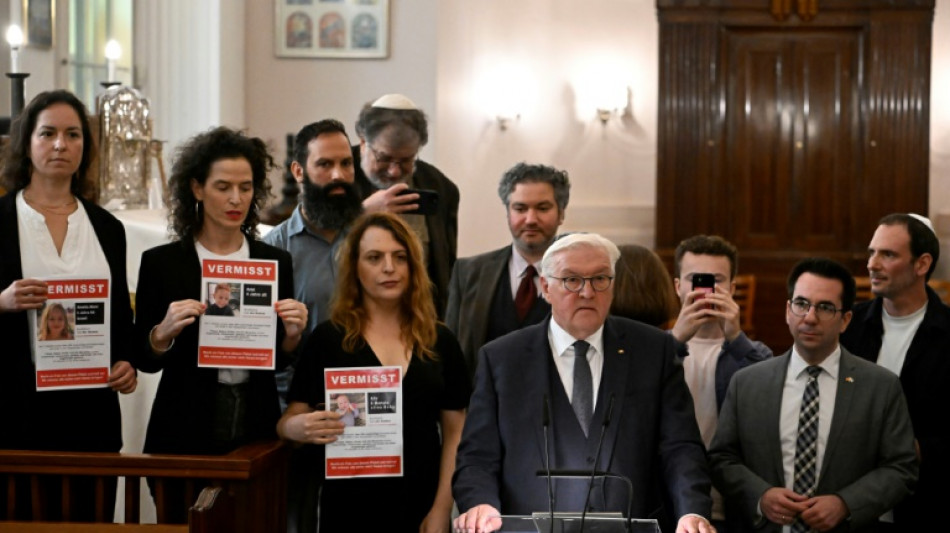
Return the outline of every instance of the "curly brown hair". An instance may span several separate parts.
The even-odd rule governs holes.
[[[83,139],[82,159],[76,173],[71,180],[71,191],[75,196],[91,199],[96,187],[87,173],[96,154],[95,143],[91,131],[87,112],[83,103],[71,92],[64,90],[40,92],[22,111],[11,124],[9,141],[3,153],[3,167],[0,176],[0,182],[10,192],[15,192],[25,188],[30,183],[33,167],[33,163],[30,157],[31,139],[41,112],[56,104],[65,103],[74,109],[80,120]]]
[[[403,295],[401,303],[403,322],[401,328],[402,341],[411,348],[413,354],[423,359],[435,360],[439,357],[433,350],[437,337],[437,317],[432,294],[432,288],[424,262],[422,245],[409,226],[398,216],[387,213],[370,213],[362,216],[355,221],[342,247],[337,287],[331,304],[331,321],[344,332],[343,349],[351,354],[365,342],[361,336],[369,318],[363,299],[364,291],[359,279],[358,268],[360,253],[360,241],[368,229],[375,227],[388,231],[406,250],[409,267],[410,280],[408,289]]]
[[[199,209],[191,185],[193,180],[203,187],[208,177],[213,164],[219,160],[243,158],[250,164],[253,175],[254,197],[247,215],[240,229],[245,235],[257,239],[258,235],[257,226],[260,220],[260,213],[270,195],[270,184],[266,173],[274,167],[274,161],[262,139],[255,137],[249,137],[240,131],[220,126],[194,136],[178,148],[169,183],[169,230],[180,240],[192,239],[200,232],[203,221],[203,212]]]

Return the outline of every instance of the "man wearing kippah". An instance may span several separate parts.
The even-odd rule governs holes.
[[[434,287],[434,301],[441,319],[444,312],[450,276],[457,256],[457,244],[459,193],[457,186],[435,167],[417,158],[418,152],[428,141],[427,117],[408,97],[398,94],[388,94],[363,107],[355,124],[360,144],[352,148],[355,165],[355,181],[363,197],[363,207],[366,212],[386,211],[401,214],[422,241],[428,267],[428,273]],[[415,213],[422,203],[419,194],[405,193],[406,189],[434,191],[438,196],[434,210],[426,213]]]
[[[882,517],[881,531],[922,531],[943,517],[943,507],[950,498],[950,432],[947,415],[950,410],[950,395],[946,390],[950,381],[950,310],[927,284],[939,257],[939,242],[930,221],[921,215],[896,213],[881,219],[868,247],[868,268],[874,300],[856,305],[851,325],[841,337],[841,343],[855,354],[875,362],[899,375],[906,397],[913,426],[920,468],[919,480],[914,495]]]

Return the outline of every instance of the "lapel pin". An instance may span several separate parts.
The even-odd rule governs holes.
[[[618,354],[623,354],[625,353],[623,349],[618,349]]]
[[[849,376],[845,378],[845,381],[849,383],[853,383],[854,381],[855,380],[851,377]]]

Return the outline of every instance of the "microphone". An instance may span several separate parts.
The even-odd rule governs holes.
[[[599,438],[595,457],[590,475],[588,488],[582,512],[580,524],[580,531],[584,531],[584,525],[591,495],[594,480],[597,476],[597,467],[601,454],[603,442],[607,428],[610,422],[615,399],[615,394],[611,394],[606,411]]]
[[[547,394],[543,394],[542,421],[544,448],[544,462],[549,500],[550,526],[550,533],[554,533],[554,497],[550,465],[549,448],[549,438],[548,434],[550,423],[549,403]]]

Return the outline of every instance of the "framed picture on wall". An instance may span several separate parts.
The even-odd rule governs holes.
[[[54,28],[54,0],[23,0],[23,24],[25,32],[26,43],[31,46],[48,48],[52,46],[53,42]]]
[[[275,0],[275,54],[279,57],[368,59],[387,58],[389,53],[389,0]]]

